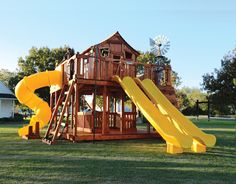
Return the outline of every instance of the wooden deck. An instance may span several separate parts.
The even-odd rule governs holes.
[[[83,141],[101,140],[121,140],[138,139],[142,139],[157,138],[161,138],[161,136],[156,132],[152,132],[148,133],[145,131],[143,131],[139,130],[139,131],[131,133],[130,132],[124,133],[121,134],[119,131],[113,131],[108,134],[96,133],[95,132],[95,137],[93,133],[79,132],[78,131],[77,135],[74,140],[73,140],[73,136],[70,134],[68,134],[64,135],[64,138],[73,141]]]

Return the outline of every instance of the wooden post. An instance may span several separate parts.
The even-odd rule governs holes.
[[[77,132],[78,118],[78,114],[80,106],[80,97],[79,90],[79,86],[76,80],[75,93],[75,127],[74,136],[77,136]]]
[[[172,86],[170,85],[172,85],[171,74],[171,68],[169,66],[168,71],[168,85]]]
[[[73,138],[74,142],[77,136],[77,131],[78,115],[78,108],[80,99],[79,96],[78,83],[79,69],[78,71],[80,63],[79,62],[80,60],[79,53],[76,54],[75,65],[75,71],[74,78],[75,82],[74,87],[74,93],[72,101],[72,115],[71,119],[72,117],[73,129]]]
[[[125,75],[125,66],[122,60],[120,62],[120,67],[121,65],[120,70],[120,77],[122,80]]]
[[[136,107],[134,103],[132,101],[132,111],[134,114],[134,122],[132,123],[134,123],[132,127],[136,129]]]
[[[58,96],[58,91],[56,91],[55,94],[54,98],[55,96],[54,101],[57,105],[58,99],[59,101]],[[58,118],[57,113],[54,120],[54,131],[57,125]],[[62,90],[62,89],[61,88],[61,90]]]
[[[51,93],[50,94],[50,108],[52,113],[52,111],[54,106],[54,102],[53,98],[54,94],[53,96],[54,93],[55,92]]]
[[[28,128],[28,137],[29,139],[31,135],[32,137],[33,132],[33,128],[34,127],[30,126]]]
[[[77,130],[78,118],[78,114],[79,104],[80,106],[79,101],[80,101],[79,94],[79,90],[77,81],[76,80],[75,89],[75,102],[73,102],[74,104],[74,113],[72,118],[74,118],[74,128],[73,135],[75,139],[77,136]]]
[[[113,107],[115,115],[114,116],[114,129],[116,126],[116,115],[117,111],[116,106],[116,98],[114,97]]]
[[[40,138],[40,131],[39,124],[41,123],[37,122],[36,121],[35,128],[35,138]]]
[[[109,113],[109,109],[107,97],[108,96],[107,93],[107,86],[104,86],[103,89],[103,113],[102,128],[102,134],[104,134],[108,133],[108,122],[109,124],[107,116],[107,110]]]
[[[95,105],[96,107],[96,101],[95,103],[96,99],[95,93],[93,93],[93,97],[92,112],[92,120],[91,124],[92,122],[91,128],[92,126],[92,132],[95,132],[95,128],[96,124],[95,126],[96,121],[95,117],[96,119],[95,115],[96,117],[96,111],[95,113],[96,109]]]
[[[74,94],[72,94],[70,100],[71,100],[71,104],[72,105],[68,106],[67,111],[67,120],[68,122],[66,122],[67,128],[66,134],[68,131],[69,125],[69,120],[70,106],[71,108],[71,123],[72,129],[73,130],[74,130],[74,102],[75,98],[74,100]],[[73,134],[73,132],[72,130],[72,134]]]
[[[116,101],[117,103],[116,97],[114,97],[113,102],[113,110],[116,114],[117,111],[116,106]]]
[[[197,121],[199,117],[199,100],[197,100],[196,105],[196,111]]]
[[[125,95],[123,91],[121,97],[122,104],[122,108],[121,106],[122,110],[122,114],[120,126],[120,132],[123,133],[124,127],[123,128],[124,124],[124,122],[125,118],[124,120],[125,116],[125,112],[124,114],[125,110],[125,106],[124,108],[125,104],[124,102],[125,98]]]
[[[210,103],[209,98],[207,102],[208,106],[208,121],[210,121]]]

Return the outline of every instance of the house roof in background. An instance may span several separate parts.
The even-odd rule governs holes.
[[[14,95],[10,94],[4,94],[0,93],[0,99],[16,99],[16,97]]]
[[[4,85],[4,83],[0,81],[0,98],[7,98],[16,99],[16,98],[13,93],[9,88]]]

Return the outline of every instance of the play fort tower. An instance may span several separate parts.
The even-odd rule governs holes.
[[[80,53],[68,52],[64,60],[56,67],[55,71],[48,71],[35,74],[20,81],[16,87],[16,95],[19,101],[34,110],[35,114],[32,118],[28,126],[19,129],[19,135],[28,138],[34,138],[39,136],[39,130],[48,124],[43,142],[49,144],[54,144],[56,140],[61,138],[73,141],[96,140],[110,140],[135,139],[161,137],[167,142],[167,152],[172,153],[182,153],[184,148],[191,148],[196,152],[204,152],[207,146],[213,146],[215,143],[215,136],[206,134],[199,129],[176,109],[177,103],[175,91],[172,85],[171,65],[160,64],[150,64],[137,62],[137,58],[140,53],[130,46],[118,32],[112,35],[112,36],[98,44],[92,46]],[[35,89],[46,86],[50,86],[50,105],[43,101],[34,94]],[[137,126],[137,119],[141,113],[147,118],[146,126]]]

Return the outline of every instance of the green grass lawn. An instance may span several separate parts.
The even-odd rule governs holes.
[[[204,183],[209,184],[224,183],[234,183],[236,180],[236,140],[235,121],[218,121],[216,120],[209,122],[203,120],[195,123],[208,133],[216,135],[217,139],[217,143],[215,147],[202,154],[196,154],[189,152],[183,154],[171,155],[166,153],[166,146],[164,142],[158,139],[150,140],[107,141],[97,142],[93,145],[91,142],[73,143],[66,141],[58,141],[56,145],[50,146],[44,144],[39,140],[23,140],[17,136],[17,128],[23,126],[15,124],[14,125],[6,124],[0,125],[0,183],[4,183],[8,184],[13,183],[69,183],[133,183],[137,184],[150,183]]]

